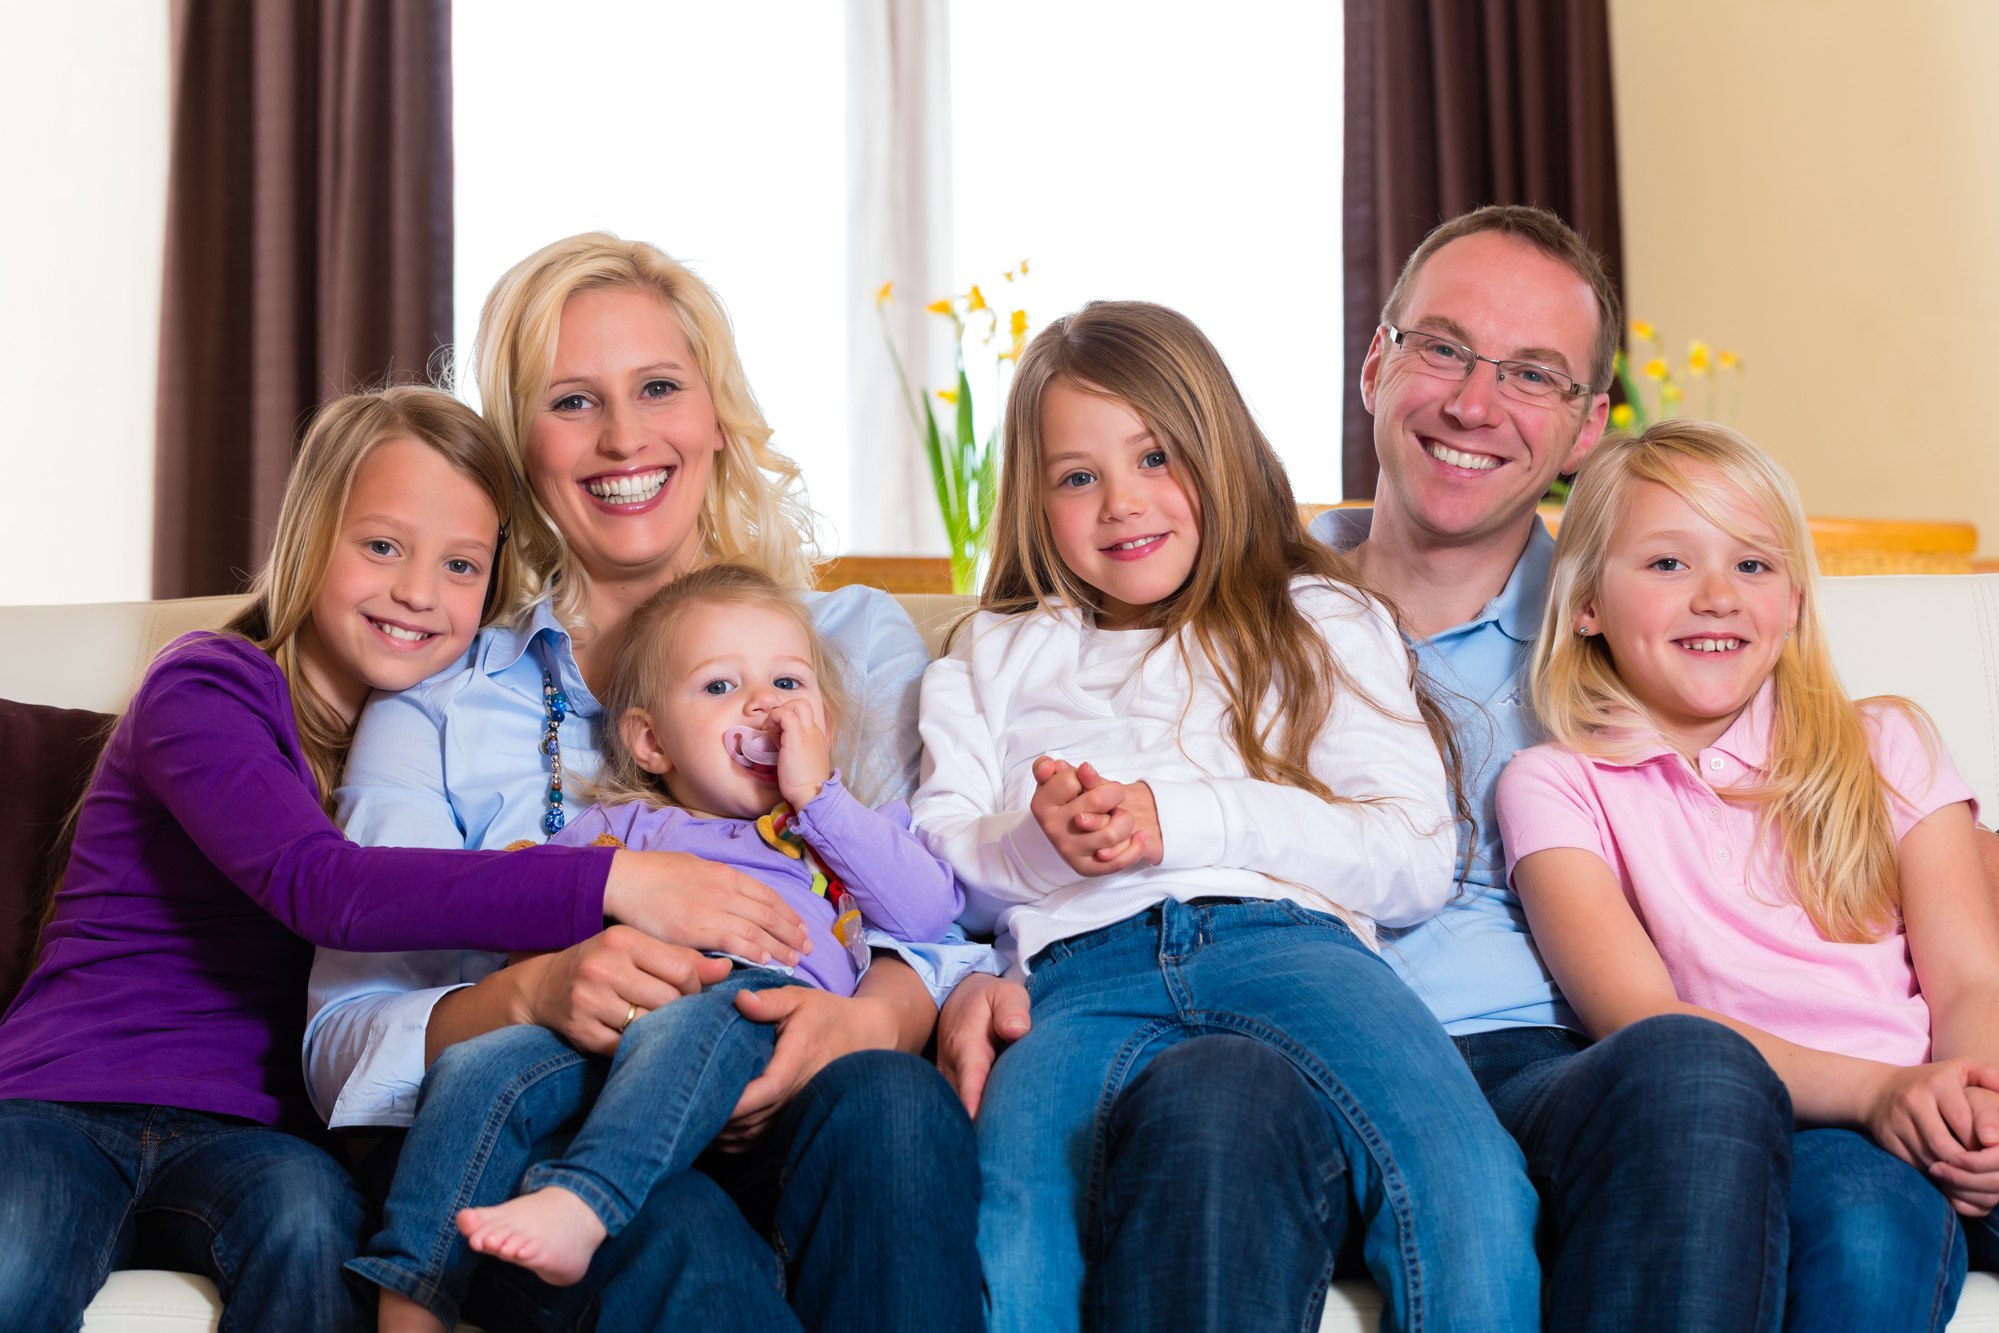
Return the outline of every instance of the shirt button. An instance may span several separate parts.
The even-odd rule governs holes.
[[[1723,762],[1722,758],[1718,756],[1710,757],[1709,763],[1710,769],[1716,771],[1722,770]]]
[[[1707,812],[1707,817],[1710,822],[1717,822],[1719,817],[1719,812],[1711,809]]]
[[[1719,853],[1719,858],[1723,861],[1727,861],[1730,857],[1730,852],[1724,848]]]

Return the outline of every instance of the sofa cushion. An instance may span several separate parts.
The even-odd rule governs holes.
[[[0,822],[0,1007],[10,1001],[25,978],[47,894],[61,871],[50,858],[69,812],[80,795],[114,719],[101,713],[0,700],[0,761],[17,778],[11,811]]]

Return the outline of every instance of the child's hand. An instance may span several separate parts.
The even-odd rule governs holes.
[[[1038,786],[1029,806],[1040,828],[1063,861],[1080,876],[1097,877],[1122,871],[1145,857],[1147,844],[1131,815],[1119,811],[1129,789],[1126,785],[1104,779],[1087,763],[1080,768],[1042,755],[1032,768]],[[1098,855],[1107,848],[1113,852],[1109,859]]]
[[[765,716],[778,747],[777,778],[781,796],[796,810],[800,810],[818,796],[831,773],[831,743],[817,700],[801,697],[778,705]]]
[[[1863,1122],[1881,1147],[1928,1174],[1935,1163],[1955,1161],[1964,1155],[1967,1142],[1978,1141],[1980,1113],[1973,1110],[1972,1091],[1999,1092],[1999,1067],[1959,1058],[1885,1071],[1872,1092]],[[1993,1108],[1981,1098],[1980,1103],[1988,1125]]]
[[[1101,849],[1094,855],[1101,861],[1118,863],[1120,867],[1141,861],[1157,866],[1163,858],[1163,839],[1158,820],[1156,802],[1149,784],[1142,782],[1123,784],[1124,799],[1116,811],[1130,816],[1134,825],[1133,838],[1118,846]],[[1085,791],[1097,790],[1109,783],[1086,762],[1076,773]],[[1112,816],[1085,814],[1076,816],[1075,822],[1080,832],[1094,831],[1107,825]]]
[[[1956,1211],[1966,1216],[1983,1217],[1999,1205],[1999,1093],[1980,1086],[1971,1086],[1964,1091],[1973,1119],[1970,1140],[1961,1139],[1964,1151],[1954,1159],[1934,1163],[1929,1170],[1932,1180],[1944,1192]]]

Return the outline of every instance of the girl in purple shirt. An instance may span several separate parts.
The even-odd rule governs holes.
[[[1973,838],[1974,803],[1925,717],[1906,699],[1849,700],[1840,687],[1818,619],[1811,539],[1793,484],[1773,461],[1735,433],[1708,423],[1673,420],[1599,446],[1582,468],[1561,531],[1533,667],[1535,708],[1555,743],[1521,753],[1501,777],[1497,806],[1515,885],[1548,968],[1595,1037],[1654,1015],[1688,1014],[1723,1022],[1753,1044],[1784,1082],[1798,1127],[1791,1144],[1786,1308],[1758,1313],[1757,1327],[1935,1329],[1950,1320],[1970,1255],[1987,1267],[1999,1254],[1991,1215],[1999,1197],[1999,926]]]
[[[869,961],[864,926],[916,943],[941,939],[963,904],[954,876],[912,836],[904,803],[872,809],[842,784],[832,756],[849,704],[804,602],[747,565],[714,563],[672,581],[632,613],[605,698],[604,773],[591,790],[598,803],[563,827],[554,843],[683,852],[734,867],[770,885],[805,923],[810,940],[794,969],[746,936],[725,946],[736,967],[697,994],[652,1011],[629,1005],[612,1061],[549,1061],[540,1028],[514,1025],[457,1044],[432,1066],[384,1213],[385,1228],[349,1269],[383,1289],[382,1329],[443,1329],[455,1320],[479,1253],[522,1265],[556,1286],[579,1282],[600,1244],[633,1221],[660,1180],[688,1168],[725,1127],[745,1089],[771,1059],[777,1031],[738,1012],[736,995],[798,984],[850,996]],[[523,1168],[501,1145],[525,1144],[587,1111],[588,1117],[560,1157]]]
[[[38,963],[0,1024],[0,1307],[11,1327],[72,1330],[108,1272],[143,1247],[148,1260],[207,1274],[224,1296],[223,1329],[366,1328],[367,1311],[343,1283],[341,1267],[363,1240],[363,1207],[344,1169],[300,1133],[317,1133],[300,1077],[304,984],[315,943],[362,949],[563,949],[599,931],[607,914],[662,933],[673,860],[611,849],[543,849],[519,855],[355,847],[325,813],[359,709],[371,689],[402,690],[458,659],[490,606],[504,608],[523,586],[503,538],[517,476],[477,415],[436,390],[407,387],[339,399],[320,413],[305,441],[283,502],[272,551],[247,607],[223,632],[185,635],[159,654],[112,733],[77,813],[68,864],[42,933]]]

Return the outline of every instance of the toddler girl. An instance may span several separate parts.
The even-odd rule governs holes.
[[[1583,467],[1562,524],[1533,670],[1536,708],[1554,742],[1520,753],[1501,777],[1497,807],[1513,878],[1543,957],[1582,1019],[1598,1038],[1652,1014],[1689,1013],[1719,1020],[1752,1041],[1787,1085],[1795,1113],[1787,1328],[1937,1328],[1948,1320],[1966,1269],[1965,1231],[1982,1254],[1992,1251],[1991,1209],[1999,1197],[1999,927],[1973,843],[1973,800],[1923,714],[1905,699],[1849,700],[1840,687],[1819,622],[1811,538],[1796,492],[1779,467],[1737,434],[1709,423],[1673,419],[1600,446]]]
[[[627,1225],[658,1181],[688,1168],[723,1128],[740,1097],[771,1057],[777,1029],[739,1014],[735,995],[798,983],[850,996],[868,962],[864,925],[912,942],[940,940],[963,904],[951,871],[911,836],[903,803],[872,810],[843,786],[831,757],[847,704],[825,647],[801,599],[746,565],[717,564],[683,575],[633,612],[605,702],[605,771],[592,791],[599,803],[568,823],[553,842],[688,853],[737,868],[771,886],[805,924],[809,940],[795,972],[742,938],[721,944],[738,965],[732,974],[654,1011],[630,1006],[610,1065],[504,1068],[470,1054],[432,1066],[385,1210],[385,1227],[351,1270],[384,1288],[382,1327],[442,1327],[454,1316],[476,1258],[468,1249],[522,1265],[554,1285],[577,1283],[600,1244]],[[483,1174],[486,1151],[497,1139],[550,1129],[585,1112],[587,1118],[564,1154],[528,1169],[516,1198],[501,1202],[514,1183]],[[462,1044],[463,1051],[506,1046],[504,1030]]]
[[[144,1236],[152,1260],[203,1272],[219,1285],[232,1328],[365,1327],[366,1311],[344,1288],[339,1269],[363,1239],[361,1201],[342,1167],[302,1135],[319,1135],[300,1077],[304,984],[314,944],[373,949],[565,947],[598,930],[606,912],[658,929],[671,859],[567,848],[524,856],[355,847],[333,826],[324,809],[369,690],[401,690],[459,658],[488,609],[504,605],[520,586],[503,534],[516,492],[516,474],[476,414],[435,390],[407,387],[342,398],[322,410],[303,444],[283,501],[271,554],[246,607],[223,632],[186,634],[159,653],[110,737],[76,816],[67,868],[42,932],[38,964],[0,1023],[0,1305],[15,1327],[74,1328],[99,1285]]]
[[[1244,1034],[1283,1054],[1319,1093],[1354,1166],[1352,1192],[1369,1220],[1367,1258],[1389,1297],[1387,1327],[1528,1328],[1538,1321],[1539,1284],[1532,1243],[1535,1201],[1514,1149],[1437,1023],[1373,950],[1376,923],[1408,925],[1435,913],[1452,893],[1453,814],[1440,752],[1393,619],[1340,558],[1305,534],[1283,470],[1214,348],[1184,316],[1143,303],[1095,303],[1045,329],[1022,355],[1008,405],[993,564],[977,611],[924,679],[925,779],[913,804],[919,833],[965,884],[969,928],[991,930],[1033,997],[1034,1027],[997,1062],[978,1114],[984,1184],[980,1239],[995,1329],[1075,1328],[1084,1298],[1087,1213],[1105,1109],[1161,1049],[1204,1032]]]

